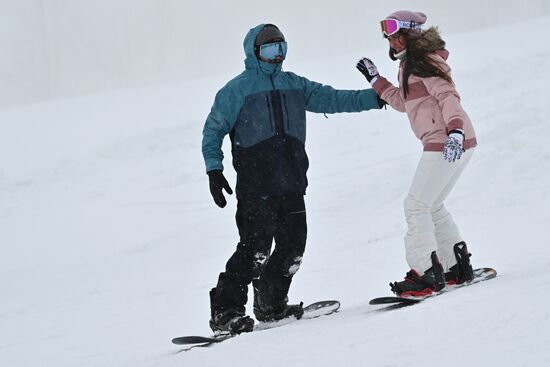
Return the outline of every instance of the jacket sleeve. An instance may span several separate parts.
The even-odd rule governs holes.
[[[239,99],[233,88],[226,86],[217,93],[213,105],[204,125],[202,143],[202,152],[207,172],[214,170],[223,170],[223,166],[222,162],[224,157],[222,149],[223,140],[228,133],[233,129],[242,103],[239,103]]]
[[[358,90],[337,90],[330,86],[311,81],[306,78],[290,73],[293,77],[297,79],[301,86],[304,93],[306,108],[307,111],[321,113],[359,112],[372,109],[380,109],[376,92],[372,89]]]
[[[405,100],[402,93],[400,88],[396,87],[384,77],[379,77],[376,81],[373,86],[374,89],[382,99],[388,103],[391,107],[400,112],[405,112]]]

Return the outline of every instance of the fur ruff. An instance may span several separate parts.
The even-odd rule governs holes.
[[[414,38],[410,37],[408,40],[407,47],[408,51],[417,54],[421,54],[428,53],[443,49],[445,48],[445,41],[441,37],[438,27],[431,27],[426,30],[421,32],[419,37]]]

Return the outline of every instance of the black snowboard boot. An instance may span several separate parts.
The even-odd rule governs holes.
[[[407,273],[404,281],[398,282],[390,283],[391,290],[398,296],[403,297],[422,297],[430,295],[433,292],[439,291],[445,287],[445,282],[443,268],[439,261],[435,251],[431,253],[432,267],[425,271],[424,275],[420,276],[418,272],[412,269]]]
[[[254,326],[254,320],[248,316],[246,316],[242,310],[232,309],[225,309],[221,307],[215,302],[216,288],[214,288],[210,291],[211,309],[211,318],[209,322],[211,329],[215,332],[228,332],[232,334],[236,334],[253,331]]]
[[[451,285],[464,283],[472,280],[474,276],[472,266],[470,262],[471,253],[469,253],[465,242],[462,241],[454,245],[453,249],[455,256],[457,260],[457,264],[451,267],[448,272],[445,273],[445,280],[447,284]]]
[[[215,332],[228,332],[232,334],[239,334],[245,332],[251,332],[254,327],[254,320],[248,316],[244,315],[238,315],[229,311],[225,313],[216,313],[214,317],[210,321],[210,328]]]
[[[303,307],[303,301],[298,304],[288,304],[288,299],[286,296],[283,303],[276,306],[262,302],[258,289],[254,286],[254,305],[253,311],[257,320],[261,322],[269,322],[281,320],[293,316],[297,319],[301,318],[304,312]]]
[[[269,322],[281,320],[290,317],[294,317],[299,320],[303,315],[304,312],[303,307],[303,302],[300,302],[300,304],[286,304],[281,307],[274,309],[269,307],[265,308],[260,308],[255,305],[254,308],[254,314],[257,320],[261,322]]]

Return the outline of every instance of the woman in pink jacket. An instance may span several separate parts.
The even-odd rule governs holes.
[[[396,110],[407,113],[412,129],[423,145],[423,152],[407,197],[404,202],[408,230],[405,237],[406,257],[411,270],[407,273],[404,281],[390,283],[392,291],[399,296],[424,296],[440,290],[447,284],[456,284],[471,280],[473,275],[469,252],[454,221],[444,205],[444,201],[454,186],[470,159],[477,142],[472,123],[460,103],[460,97],[456,89],[446,60],[449,54],[437,28],[433,27],[423,30],[427,17],[422,13],[403,10],[393,13],[381,21],[383,36],[388,39],[390,48],[389,55],[394,60],[400,60],[398,77],[399,87],[393,85],[379,74],[373,62],[367,58],[360,59],[357,66],[383,100]]]

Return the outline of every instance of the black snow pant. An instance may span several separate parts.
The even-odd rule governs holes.
[[[306,213],[303,194],[294,194],[285,196],[271,196],[264,198],[243,198],[238,200],[236,218],[240,239],[235,252],[227,262],[225,272],[220,273],[216,287],[212,289],[210,293],[212,314],[229,312],[244,315],[248,292],[248,285],[253,282],[255,293],[255,305],[259,304],[263,308],[277,310],[286,304],[289,289],[293,276],[299,268],[305,248],[307,234]],[[274,239],[276,244],[271,252]]]

